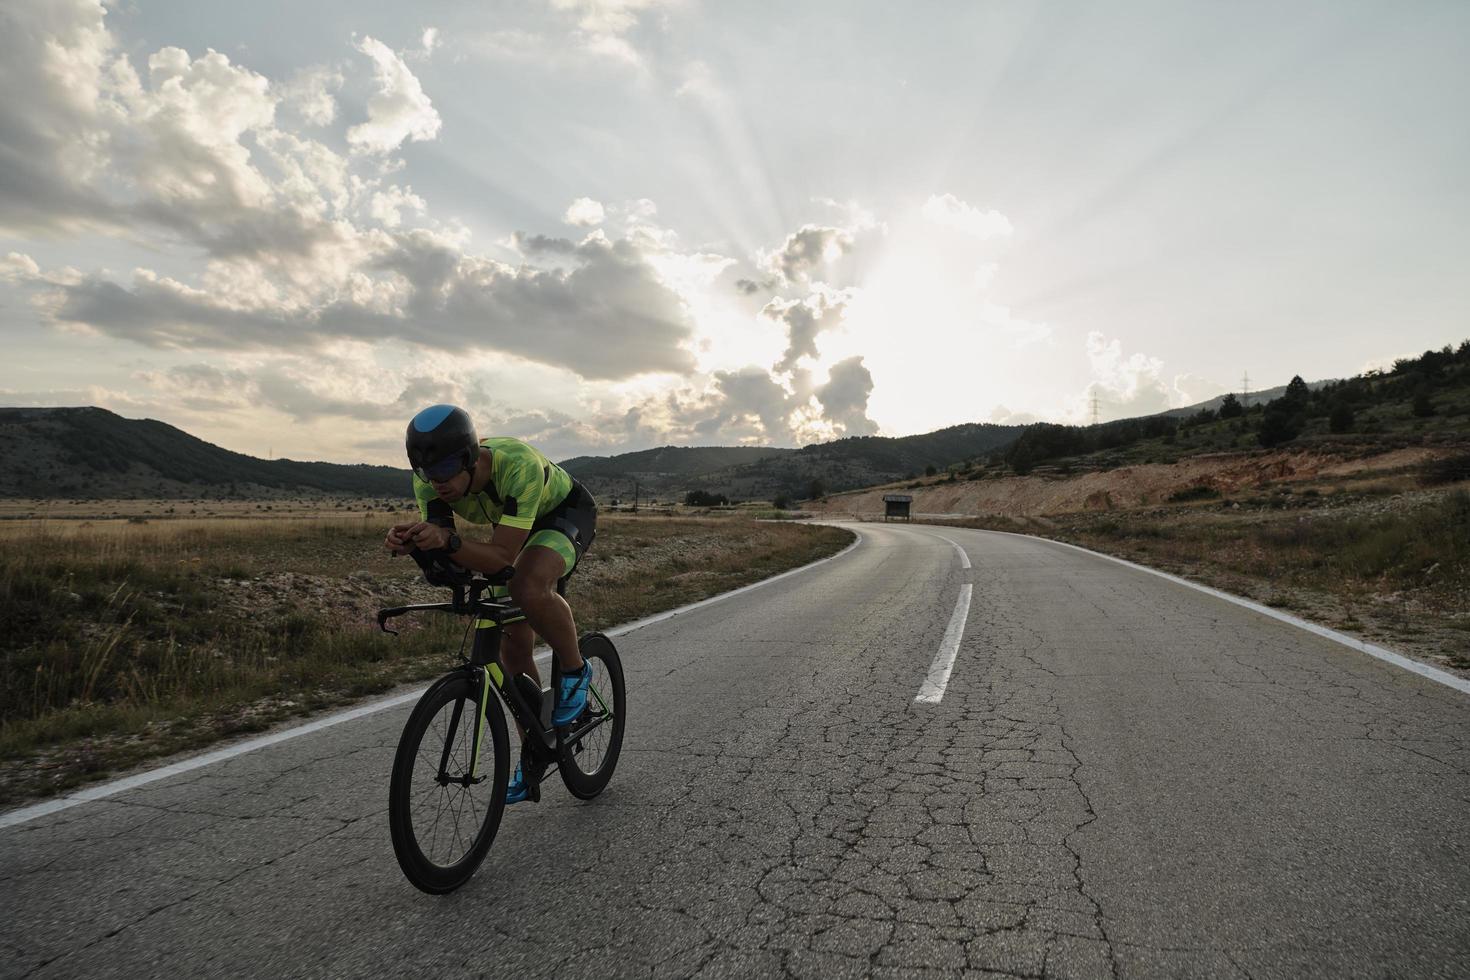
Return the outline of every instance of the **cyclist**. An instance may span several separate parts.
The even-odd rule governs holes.
[[[570,724],[585,708],[591,671],[581,657],[572,610],[558,590],[557,582],[571,573],[595,535],[596,502],[582,485],[528,444],[509,437],[478,438],[470,416],[460,407],[440,404],[428,407],[414,416],[406,430],[406,450],[413,473],[413,489],[422,521],[393,525],[384,544],[393,554],[407,554],[412,548],[441,549],[465,568],[492,574],[512,564],[516,571],[508,586],[509,595],[524,611],[527,621],[505,627],[501,658],[510,674],[524,673],[541,683],[531,650],[537,633],[549,643],[561,669],[553,724]],[[495,526],[489,543],[463,540],[455,531],[455,514],[473,523]],[[508,784],[507,803],[526,799],[532,774],[523,773],[524,759]]]

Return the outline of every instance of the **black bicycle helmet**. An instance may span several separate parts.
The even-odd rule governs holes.
[[[414,416],[407,428],[405,446],[410,465],[418,476],[426,482],[449,480],[464,470],[473,470],[480,448],[473,422],[464,410],[452,405],[441,404],[428,407]]]

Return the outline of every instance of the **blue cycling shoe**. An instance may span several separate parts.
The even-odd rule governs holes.
[[[585,661],[580,671],[562,675],[559,679],[555,712],[553,716],[553,724],[560,726],[569,724],[577,718],[586,707],[592,672],[590,664]]]
[[[509,805],[523,801],[529,796],[530,786],[524,775],[522,764],[518,763],[516,768],[508,783],[505,803]]]

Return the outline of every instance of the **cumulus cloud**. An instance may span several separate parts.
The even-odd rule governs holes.
[[[750,443],[791,446],[849,436],[877,434],[879,426],[867,416],[868,399],[872,389],[872,378],[859,355],[835,363],[825,383],[815,385],[808,370],[794,370],[785,385],[768,370],[753,364],[736,370],[714,372],[705,390],[687,388],[648,400],[636,408],[641,434],[660,433],[654,442],[695,443]]]
[[[837,260],[853,246],[853,235],[845,229],[812,225],[807,225],[789,235],[778,249],[767,257],[766,267],[788,284],[806,283],[830,264]]]
[[[416,77],[402,58],[385,44],[371,37],[363,37],[356,48],[373,61],[377,90],[367,103],[368,120],[347,130],[347,140],[358,152],[384,154],[397,150],[405,141],[431,140],[437,137],[443,122]]]
[[[581,197],[574,200],[564,214],[564,222],[577,227],[592,227],[600,224],[605,220],[606,214],[603,204],[586,197]]]
[[[137,380],[193,409],[215,411],[248,407],[278,412],[301,424],[325,418],[347,419],[359,422],[382,422],[408,418],[425,404],[463,396],[462,388],[442,378],[383,376],[379,387],[398,393],[389,400],[367,398],[333,383],[334,372],[357,366],[320,352],[310,357],[275,357],[247,366],[220,367],[206,362],[178,365],[165,370],[138,372]]]
[[[998,404],[993,409],[989,418],[990,422],[1001,425],[1028,425],[1042,420],[1039,416],[1029,412],[1014,412],[1003,404]]]
[[[333,122],[336,117],[337,105],[334,93],[340,90],[345,80],[342,72],[323,66],[315,66],[298,72],[281,87],[282,102],[310,125],[325,126]]]
[[[40,269],[37,263],[27,254],[12,251],[6,254],[0,261],[0,280],[13,282],[30,280],[39,276]]]
[[[983,211],[960,200],[953,195],[947,193],[943,195],[931,195],[921,210],[922,215],[931,222],[957,231],[982,241],[1009,237],[1013,232],[1013,227],[1006,216],[994,210]]]
[[[590,52],[638,68],[643,68],[643,59],[626,36],[638,25],[645,13],[670,4],[670,0],[551,0],[553,8],[575,15],[581,46]]]
[[[1096,394],[1112,407],[1124,409],[1123,414],[1143,414],[1162,411],[1170,407],[1170,389],[1161,376],[1165,365],[1161,359],[1138,352],[1124,356],[1120,339],[1109,339],[1100,331],[1091,331],[1086,339],[1086,350],[1093,377],[1088,394]]]
[[[879,426],[866,416],[868,400],[873,388],[872,375],[864,365],[862,356],[855,356],[839,362],[830,369],[828,382],[816,389],[815,396],[822,407],[824,416],[831,422],[841,436],[875,435]]]
[[[1073,400],[1069,407],[1069,416],[1077,421],[1090,420],[1092,398],[1097,397],[1100,416],[1105,420],[1153,414],[1203,401],[1225,392],[1224,387],[1207,379],[1187,374],[1178,374],[1166,378],[1164,361],[1137,351],[1125,356],[1120,339],[1109,339],[1100,330],[1088,333],[1085,347],[1093,379],[1081,397]]]
[[[683,300],[663,283],[641,253],[626,240],[566,243],[571,263],[568,269],[516,268],[482,257],[467,255],[428,229],[365,236],[374,250],[348,277],[298,304],[280,304],[255,293],[207,290],[139,269],[127,287],[93,274],[73,283],[55,282],[43,301],[55,321],[77,324],[152,347],[233,350],[310,347],[328,339],[407,340],[418,344],[504,352],[569,368],[587,379],[617,379],[647,372],[688,372],[694,363],[685,346],[692,328]]]
[[[642,12],[660,5],[667,0],[552,0],[552,5],[559,10],[575,12],[579,27],[592,33],[601,34],[618,34],[625,33],[636,24],[639,16]]]
[[[691,319],[685,300],[669,281],[722,267],[729,259],[677,252],[671,234],[651,224],[652,202],[633,202],[624,209],[628,234],[612,240],[600,231],[582,243],[524,235],[530,252],[554,259],[553,267],[512,266],[466,251],[464,234],[425,218],[426,227],[404,229],[407,215],[426,216],[426,202],[409,187],[352,172],[362,160],[282,128],[275,112],[284,96],[265,78],[211,50],[196,58],[179,48],[165,48],[149,56],[144,76],[115,51],[100,8],[81,0],[5,8],[16,33],[0,38],[7,75],[21,65],[33,73],[17,86],[49,105],[74,105],[77,128],[64,134],[84,150],[88,166],[66,167],[74,149],[64,138],[53,141],[47,175],[62,173],[77,189],[0,174],[0,227],[29,226],[16,197],[47,193],[49,230],[62,230],[73,209],[114,216],[132,235],[146,222],[203,249],[209,260],[195,280],[138,268],[130,277],[40,269],[30,259],[7,258],[4,275],[33,289],[38,307],[57,325],[83,328],[153,347],[232,350],[303,349],[341,338],[404,338],[429,347],[495,351],[574,368],[588,378],[624,378],[640,373],[691,370]],[[438,118],[401,58],[370,37],[357,46],[373,59],[379,92],[369,103],[369,122],[347,130],[354,148],[383,152],[438,131]],[[84,180],[92,167],[112,177],[108,196],[96,209]],[[41,55],[22,46],[20,61],[8,57],[17,37],[38,43]],[[35,119],[4,117],[35,133]]]
[[[782,358],[774,368],[779,372],[790,372],[802,357],[817,359],[816,339],[818,334],[840,324],[846,302],[845,293],[817,292],[803,300],[785,301],[779,299],[773,300],[761,311],[763,316],[786,325],[788,335],[788,346]]]
[[[0,6],[0,111],[0,233],[19,236],[61,233],[124,225],[123,212],[106,193],[109,104],[103,95],[108,69],[114,58],[114,42],[104,23],[105,9],[97,0],[13,0]]]
[[[748,294],[784,285],[797,286],[839,278],[843,260],[851,256],[865,244],[881,238],[888,231],[870,212],[853,202],[842,203],[829,199],[818,199],[816,203],[840,213],[845,220],[840,225],[808,223],[786,236],[781,245],[769,252],[759,253],[758,262],[768,275],[760,279],[744,278],[736,283],[737,290]]]
[[[411,187],[401,187],[393,184],[387,190],[374,193],[370,207],[370,215],[388,228],[397,228],[401,223],[401,211],[409,210],[421,215],[425,212],[427,206],[424,200],[412,192]]]
[[[750,296],[776,288],[779,284],[779,280],[775,278],[763,280],[755,280],[748,278],[739,278],[734,283],[735,289],[743,295]]]
[[[735,371],[715,372],[713,389],[692,429],[701,438],[761,439],[781,443],[789,442],[789,416],[793,408],[789,393],[762,368],[751,366]]]

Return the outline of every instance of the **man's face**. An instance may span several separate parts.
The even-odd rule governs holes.
[[[445,481],[432,481],[431,485],[439,497],[446,502],[452,503],[464,497],[468,489],[471,477],[469,471],[461,471],[456,475]]]

